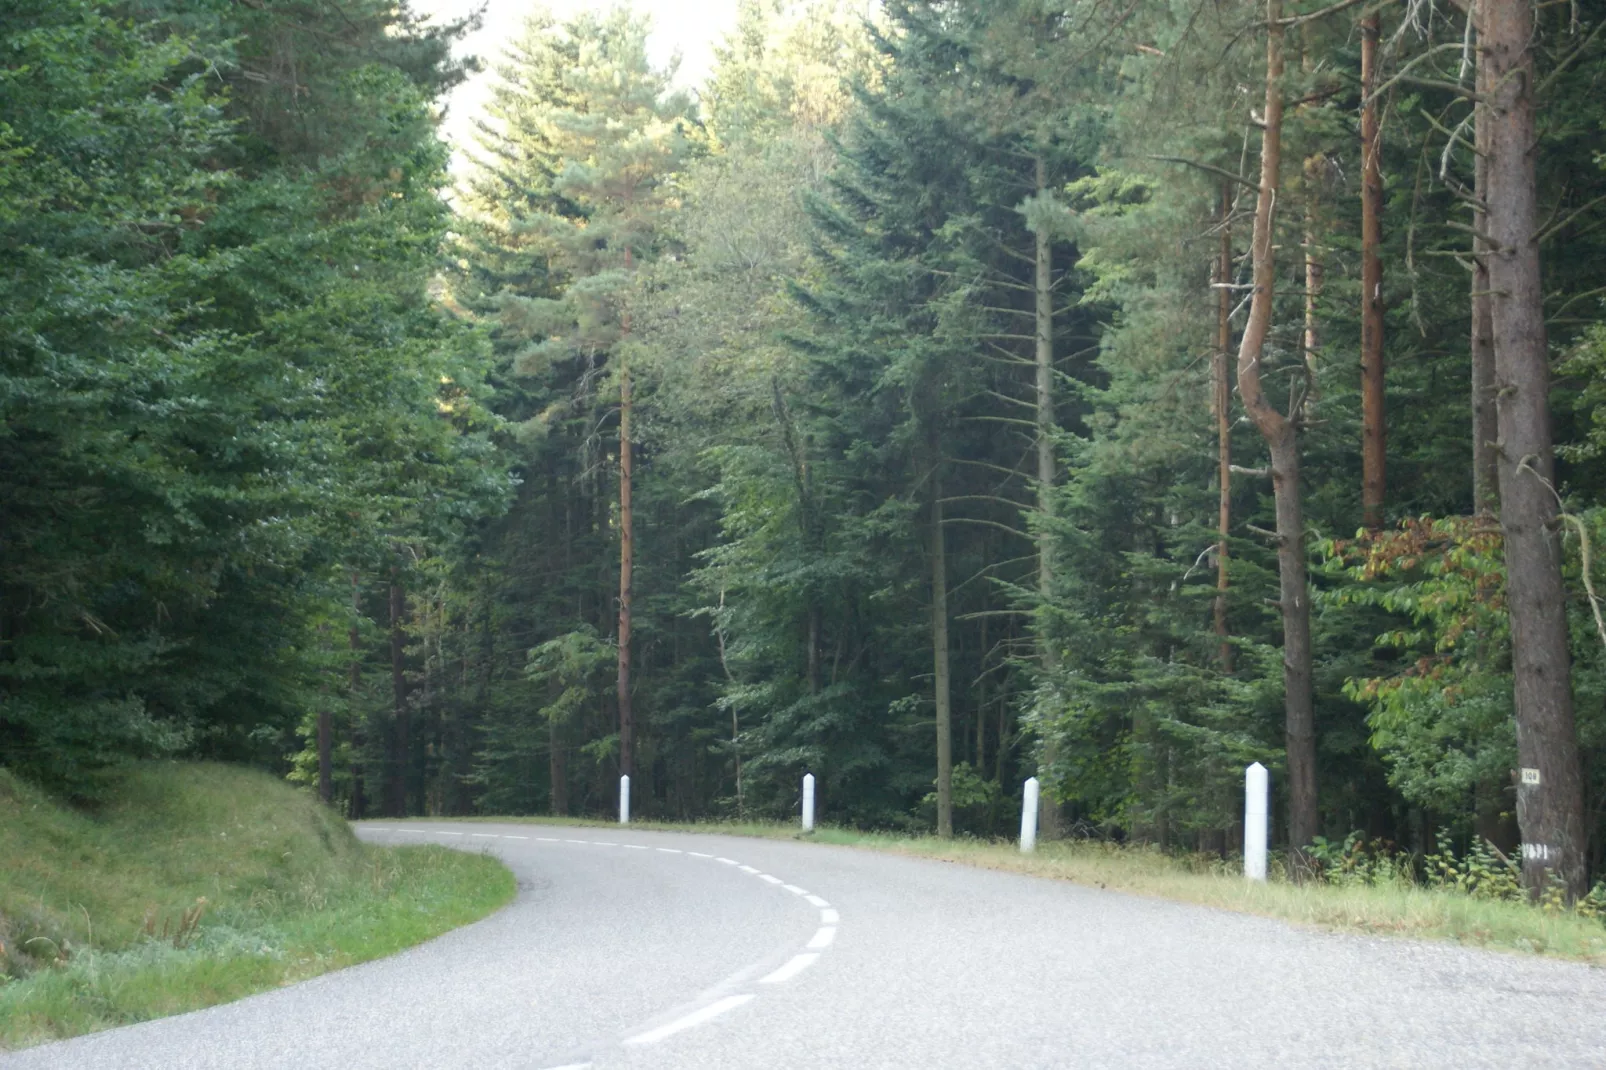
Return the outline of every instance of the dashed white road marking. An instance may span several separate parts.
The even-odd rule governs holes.
[[[759,980],[760,984],[773,985],[787,982],[815,963],[820,958],[820,952],[834,943],[840,916],[823,897],[809,893],[803,888],[733,859],[701,852],[629,843],[535,836],[537,842],[616,847],[638,850],[653,850],[668,854],[684,854],[733,866],[770,884],[780,886],[819,909],[821,925],[805,946],[805,950]],[[666,1024],[625,1039],[621,1043],[629,1045],[651,1044],[711,1020],[752,1000],[754,996],[746,993],[728,996],[704,1006]],[[427,829],[372,827],[372,831],[463,836],[461,832]],[[474,838],[502,838],[527,841],[530,836],[471,833]],[[591,1062],[550,1067],[546,1070],[590,1070]]]
[[[625,1039],[623,1043],[629,1045],[639,1045],[655,1043],[684,1030],[711,1020],[750,1001],[755,997],[751,994],[739,994],[725,997],[655,1029]]]
[[[818,952],[805,952],[797,955],[780,967],[768,975],[760,979],[760,984],[777,984],[786,982],[813,964],[820,957]]]
[[[369,830],[372,831],[384,832],[397,831],[386,827],[380,827],[368,826]]]

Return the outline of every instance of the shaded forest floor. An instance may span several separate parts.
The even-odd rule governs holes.
[[[1013,842],[867,832],[826,826],[804,835],[796,825],[747,822],[680,823],[637,821],[631,827],[803,841],[860,848],[1069,881],[1094,887],[1257,915],[1330,931],[1445,941],[1498,951],[1538,954],[1606,966],[1606,922],[1563,910],[1545,910],[1525,903],[1478,898],[1449,889],[1431,887],[1396,878],[1367,883],[1292,882],[1276,879],[1261,884],[1243,879],[1240,862],[1207,855],[1171,855],[1154,848],[1082,840],[1040,843],[1036,853],[1024,856]],[[464,820],[579,826],[609,825],[599,819],[519,818],[472,818]]]
[[[69,807],[0,770],[0,1035],[0,1051],[205,1007],[395,952],[488,914],[513,898],[512,874],[493,858],[435,847],[379,848],[359,843],[345,822],[300,790],[264,773],[220,765],[152,763],[123,768],[103,782],[93,807]]]

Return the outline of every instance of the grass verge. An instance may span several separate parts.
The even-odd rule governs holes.
[[[209,1006],[401,950],[490,913],[513,898],[512,874],[493,858],[435,847],[378,848],[358,843],[345,822],[296,789],[264,773],[222,765],[155,763],[121,769],[108,781],[93,813],[69,808],[0,771],[0,998],[0,1051]]]
[[[1095,887],[1268,917],[1322,930],[1443,941],[1512,953],[1532,953],[1606,966],[1606,923],[1567,912],[1549,912],[1523,903],[1475,898],[1459,892],[1396,880],[1374,885],[1246,881],[1229,865],[1207,856],[1172,856],[1156,849],[1083,841],[1041,843],[1035,854],[1023,855],[1014,843],[962,838],[952,840],[824,827],[806,836],[794,826],[748,822],[686,824],[643,821],[631,825],[646,830],[682,831],[835,844],[1062,880]],[[581,826],[607,824],[597,820],[534,817],[469,819]]]

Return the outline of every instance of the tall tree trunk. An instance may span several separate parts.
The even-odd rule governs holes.
[[[558,816],[566,816],[569,810],[567,775],[567,753],[557,718],[549,718],[549,800],[551,814]]]
[[[1227,597],[1229,586],[1229,553],[1228,538],[1231,520],[1231,389],[1229,375],[1233,270],[1230,219],[1233,191],[1230,185],[1224,185],[1221,192],[1220,243],[1215,274],[1218,285],[1216,349],[1212,361],[1213,385],[1213,410],[1218,440],[1218,502],[1217,591],[1213,607],[1214,630],[1219,639],[1218,655],[1223,673],[1233,672],[1233,648],[1228,640]]]
[[[391,816],[406,817],[408,801],[408,773],[410,745],[405,670],[405,636],[403,626],[405,596],[403,588],[398,581],[397,570],[393,568],[389,594],[389,632],[393,703],[393,740],[394,760],[389,802]]]
[[[771,376],[772,405],[793,470],[797,498],[801,544],[806,558],[817,559],[823,552],[823,541],[813,495],[811,467],[805,451],[807,440],[800,447],[778,375]],[[821,685],[820,640],[822,613],[819,595],[811,582],[806,594],[806,678],[809,695],[818,694]]]
[[[1361,20],[1361,76],[1363,101],[1361,119],[1362,180],[1361,275],[1362,307],[1361,327],[1363,474],[1362,502],[1365,527],[1374,531],[1382,528],[1385,496],[1385,451],[1384,312],[1381,289],[1382,270],[1379,252],[1381,241],[1382,189],[1378,111],[1374,95],[1376,84],[1376,57],[1380,27],[1379,16],[1374,13]]]
[[[319,799],[326,805],[332,803],[332,735],[331,712],[327,706],[328,696],[324,694],[319,697],[322,705],[317,714],[318,788]]]
[[[1325,267],[1320,246],[1321,186],[1327,166],[1325,154],[1317,153],[1304,162],[1305,194],[1303,240],[1305,286],[1302,352],[1306,368],[1306,390],[1302,405],[1302,412],[1312,412],[1318,395],[1320,348],[1320,327],[1317,308],[1325,284]]]
[[[934,668],[934,693],[937,763],[937,835],[944,838],[953,836],[952,797],[952,731],[947,593],[947,578],[941,478],[939,456],[931,476],[930,551],[932,578],[931,625]]]
[[[634,777],[634,723],[632,702],[631,655],[633,599],[634,540],[633,535],[633,462],[631,432],[633,409],[632,384],[628,366],[621,348],[620,388],[621,399],[619,441],[620,451],[620,553],[617,694],[620,742],[620,774]],[[630,319],[627,311],[622,322],[623,333],[627,340],[630,333]],[[625,254],[626,271],[631,267],[631,253],[627,247]]]
[[[366,741],[361,712],[358,708],[358,695],[361,684],[361,636],[358,622],[361,615],[360,585],[357,571],[350,574],[352,622],[348,634],[349,653],[347,691],[352,730],[352,791],[348,811],[353,820],[366,816],[367,801],[366,797],[363,758]]]
[[[988,644],[989,618],[984,615],[980,621],[980,652],[978,660],[978,669],[974,750],[974,767],[978,776],[983,776],[986,762],[985,739],[986,716],[988,699],[987,688],[987,662],[990,651]]]
[[[1499,465],[1494,343],[1488,244],[1488,157],[1489,119],[1486,108],[1479,108],[1474,113],[1474,158],[1473,265],[1470,300],[1471,312],[1471,391],[1473,483],[1473,514],[1494,517],[1499,512]],[[1476,92],[1481,96],[1487,95],[1486,64],[1479,62],[1476,68]]]
[[[1565,591],[1561,572],[1562,552],[1555,499],[1546,328],[1542,304],[1534,150],[1536,146],[1533,58],[1529,50],[1535,27],[1531,0],[1482,0],[1479,61],[1485,64],[1488,169],[1487,194],[1488,253],[1498,413],[1498,479],[1511,635],[1518,757],[1522,772],[1517,789],[1517,814],[1523,842],[1523,879],[1531,894],[1537,894],[1555,873],[1573,897],[1585,892],[1585,805],[1571,690]]]
[[[1261,362],[1272,317],[1275,282],[1274,210],[1280,178],[1284,63],[1281,0],[1268,0],[1266,98],[1261,153],[1261,172],[1253,234],[1253,292],[1248,320],[1240,344],[1237,366],[1239,392],[1245,408],[1269,446],[1275,502],[1283,636],[1289,836],[1295,850],[1309,844],[1318,831],[1310,614],[1300,482],[1300,458],[1295,425],[1267,400],[1262,387]]]
[[[1036,412],[1037,508],[1042,522],[1053,516],[1057,470],[1053,442],[1055,427],[1053,348],[1054,321],[1051,235],[1045,225],[1035,232],[1034,309]],[[1057,741],[1051,731],[1044,740],[1043,762],[1044,782],[1039,803],[1039,836],[1044,839],[1056,839],[1060,834],[1060,808],[1046,774],[1057,759]],[[1038,534],[1038,595],[1045,605],[1051,598],[1054,582],[1053,536],[1047,523],[1041,524]],[[1057,676],[1058,660],[1052,639],[1040,628],[1038,642],[1041,669],[1050,680]],[[1034,162],[1034,185],[1038,197],[1046,195],[1048,188],[1045,160],[1039,155]]]

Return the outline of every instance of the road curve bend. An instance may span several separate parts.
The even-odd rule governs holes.
[[[708,835],[486,823],[380,822],[358,826],[363,839],[382,843],[429,842],[494,853],[514,869],[521,890],[511,907],[407,952],[224,1006],[57,1043],[0,1058],[5,1069],[144,1070],[295,1068],[507,1067],[525,1070],[836,1068],[1329,1067],[1505,1067],[1515,1061],[1557,1067],[1606,1067],[1606,970],[1448,946],[1302,931],[1278,922],[1016,875],[844,848]]]

